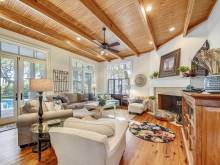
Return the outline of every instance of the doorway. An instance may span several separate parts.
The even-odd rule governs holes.
[[[30,80],[34,78],[45,78],[46,76],[46,61],[33,58],[25,57],[20,56],[7,53],[0,53],[0,84],[1,86],[0,91],[1,89],[0,96],[0,125],[1,125],[14,122],[16,118],[19,113],[19,107],[20,107],[27,101],[36,97],[36,93],[30,92],[29,89]]]

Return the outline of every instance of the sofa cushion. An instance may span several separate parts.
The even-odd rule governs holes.
[[[83,108],[85,103],[83,102],[79,103],[75,103],[69,104],[63,104],[64,109],[82,109]]]
[[[78,97],[77,93],[65,93],[65,95],[68,99],[68,104],[70,104],[78,102]]]
[[[78,93],[78,100],[79,102],[83,102],[88,101],[88,94]]]
[[[114,122],[110,121],[106,121],[98,120],[90,121],[84,120],[73,118],[67,118],[64,123],[64,127],[67,127],[72,128],[85,130],[94,132],[99,133],[108,137],[113,136],[115,131],[115,126]]]

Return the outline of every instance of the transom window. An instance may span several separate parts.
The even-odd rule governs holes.
[[[42,60],[46,60],[47,56],[47,53],[44,52],[34,48],[26,46],[22,46],[15,43],[4,41],[0,41],[0,50],[3,52],[10,53],[18,55],[27,57],[34,58]]]

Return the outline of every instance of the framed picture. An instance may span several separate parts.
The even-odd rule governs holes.
[[[180,61],[180,57],[181,49],[178,49],[165,55],[161,56],[160,65],[159,77],[161,78],[162,77],[166,77],[179,75],[179,71],[176,69],[179,67]]]

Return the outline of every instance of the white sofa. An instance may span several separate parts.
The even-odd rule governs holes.
[[[141,99],[144,101],[141,103],[136,103],[135,100],[137,99],[129,99],[128,112],[131,113],[141,114],[147,110],[149,102],[149,100],[145,98],[146,99]]]
[[[63,127],[55,127],[50,129],[51,143],[55,151],[58,161],[58,165],[119,165],[121,159],[125,149],[126,145],[126,131],[128,126],[128,122],[111,119],[98,119],[101,120],[112,120],[115,124],[115,131],[114,135],[108,138],[107,136],[94,132],[85,130],[70,128],[65,127],[65,122]]]

